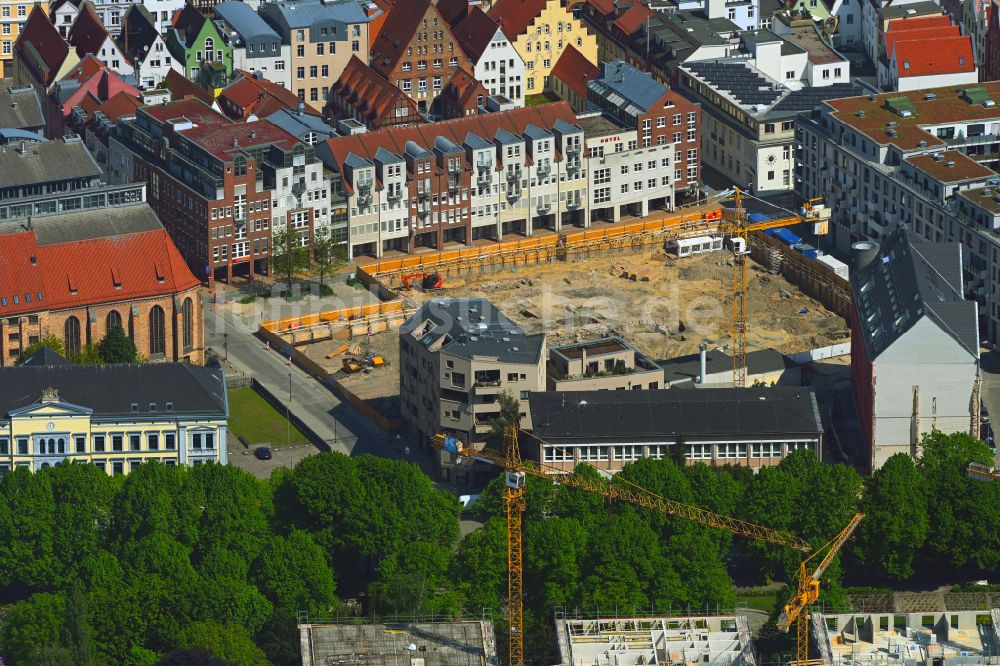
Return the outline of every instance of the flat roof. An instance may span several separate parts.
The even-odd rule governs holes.
[[[809,61],[814,64],[828,64],[848,61],[822,39],[814,23],[810,20],[809,25],[791,25],[792,32],[782,35],[782,38],[807,52]]]
[[[573,359],[582,357],[585,351],[588,355],[600,355],[624,351],[633,350],[635,349],[619,338],[609,337],[586,341],[552,348],[551,351],[557,352],[566,357]]]
[[[84,178],[99,178],[103,172],[81,139],[75,136],[66,136],[61,139],[39,142],[24,142],[11,144],[0,148],[0,187],[5,188],[22,186]]]
[[[460,621],[456,622],[423,622],[380,624],[303,624],[299,627],[304,666],[499,666],[493,624],[486,621]]]
[[[989,185],[962,190],[957,193],[959,197],[963,198],[978,207],[988,211],[994,214],[1000,215],[1000,184],[995,185]]]
[[[997,174],[993,171],[960,151],[951,150],[938,153],[942,159],[935,159],[935,154],[924,154],[908,157],[904,160],[915,168],[942,183],[954,183],[991,177]]]
[[[583,130],[585,138],[598,137],[621,133],[628,130],[617,124],[602,114],[601,112],[578,115],[575,123]]]
[[[1000,106],[987,107],[982,104],[968,101],[965,97],[965,88],[949,86],[904,92],[892,92],[873,96],[874,100],[869,96],[858,96],[828,100],[824,102],[832,109],[831,116],[861,133],[877,144],[884,145],[893,145],[904,151],[920,148],[919,141],[925,141],[929,147],[945,145],[943,140],[923,127],[966,121],[1000,119]],[[995,101],[1000,100],[1000,80],[980,83],[967,87],[979,95],[978,89],[982,89]],[[905,97],[913,111],[905,118],[889,108],[889,99],[898,100]],[[888,129],[893,129],[894,136],[890,136]],[[890,128],[889,122],[896,123]]]
[[[190,129],[183,130],[179,133],[221,160],[227,161],[238,151],[251,147],[277,144],[289,149],[298,142],[294,136],[276,125],[264,119],[252,122],[215,125],[200,125]]]

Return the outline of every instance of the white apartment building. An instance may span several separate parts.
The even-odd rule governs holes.
[[[524,88],[525,66],[523,59],[503,32],[498,24],[477,7],[472,7],[467,15],[452,27],[453,33],[474,67],[473,76],[483,84],[491,96],[502,96],[513,102],[516,107],[524,107]]]
[[[181,10],[185,4],[184,0],[142,0],[141,4],[147,9],[154,20],[157,28],[161,35],[165,36],[171,24],[175,12]]]
[[[1000,99],[1000,82],[987,82],[965,88],[949,87],[905,93],[891,93],[825,101],[817,113],[798,117],[800,149],[798,194],[803,197],[821,197],[833,213],[827,242],[843,256],[854,242],[865,240],[881,241],[901,226],[930,241],[962,243],[966,292],[974,294],[980,304],[980,318],[990,339],[996,341],[1000,320],[996,290],[1000,284],[1000,251],[993,216],[1000,179],[994,170],[1000,162],[1000,109],[994,100]]]
[[[483,238],[499,239],[508,234],[527,236],[542,228],[558,231],[566,225],[585,225],[586,175],[582,160],[583,132],[567,104],[551,104],[538,107],[480,114],[431,124],[387,128],[373,132],[333,138],[317,146],[317,154],[340,179],[348,205],[351,256],[366,255],[380,257],[388,251],[413,252],[420,248],[462,247]],[[375,177],[378,172],[391,174],[388,180]]]
[[[330,212],[330,182],[324,171],[323,163],[317,159],[311,159],[304,144],[298,143],[291,149],[291,162],[274,168],[273,182],[268,182],[272,176],[265,171],[265,186],[272,191],[271,213],[273,225],[279,225],[287,220],[299,235],[299,243],[304,247],[312,241],[309,231],[311,225],[314,233],[323,232],[329,229],[331,223]]]
[[[755,30],[760,27],[761,19],[761,9],[759,0],[680,0],[677,4],[677,8],[682,11],[687,10],[703,10],[709,19],[725,18],[736,24],[742,31]]]
[[[137,4],[129,8],[125,15],[123,29],[116,42],[126,59],[130,62],[135,79],[140,89],[151,90],[162,83],[171,69],[182,72],[182,65],[173,59],[157,26],[153,17],[143,5]]]

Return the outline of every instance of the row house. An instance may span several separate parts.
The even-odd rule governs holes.
[[[906,91],[948,85],[974,84],[979,80],[971,35],[962,35],[962,29],[946,15],[922,17],[918,20],[896,19],[889,22],[877,67],[879,87],[885,91]]]
[[[301,107],[307,114],[319,117],[319,112],[301,102],[295,94],[285,87],[266,78],[262,72],[251,73],[237,69],[233,78],[217,95],[216,102],[223,113],[235,121],[247,120],[251,115],[262,118],[280,109],[295,110]]]
[[[525,65],[521,56],[506,36],[498,23],[477,6],[469,7],[466,3],[465,9],[456,20],[450,19],[452,30],[460,46],[473,65],[472,72],[476,80],[480,81],[487,90],[490,96],[502,96],[518,107],[524,106]]]
[[[929,241],[962,244],[965,292],[978,300],[983,335],[996,343],[1000,326],[1000,312],[994,291],[1000,283],[1000,242],[989,214],[1000,182],[996,169],[1000,164],[1000,82],[989,82],[963,88],[950,87],[827,100],[816,113],[799,117],[798,126],[800,146],[798,194],[805,197],[822,197],[833,213],[827,243],[843,256],[856,241],[882,241],[902,227]]]
[[[513,103],[505,101],[505,98],[492,98],[483,83],[477,79],[469,72],[459,68],[445,87],[439,98],[439,112],[443,119],[457,118],[476,114],[488,111],[487,105],[503,103],[509,108],[516,108]]]
[[[434,103],[458,69],[471,71],[473,67],[448,24],[430,0],[415,0],[394,6],[372,47],[370,60],[372,69],[413,99],[421,113],[440,114]]]
[[[261,16],[281,38],[281,43],[289,48],[288,68],[289,88],[302,101],[318,111],[324,107],[330,87],[337,81],[352,56],[365,62],[369,62],[369,22],[381,16],[382,12],[376,5],[358,0],[337,0],[328,2],[320,0],[282,1],[261,3],[259,10]]]
[[[930,0],[870,0],[862,3],[862,43],[866,55],[873,64],[877,63],[891,22],[898,20],[911,21],[920,24],[930,21],[936,21],[935,17],[940,17],[946,13],[939,4]]]
[[[145,91],[158,87],[172,70],[180,72],[183,66],[172,57],[152,15],[143,5],[137,4],[129,8],[124,17],[122,30],[116,41],[122,54],[131,67],[131,72],[139,87]]]
[[[288,66],[290,58],[290,45],[282,43],[281,36],[255,11],[247,4],[240,1],[228,0],[216,5],[214,9],[223,35],[233,50],[233,65],[235,69],[261,73],[266,79],[291,90],[291,72]]]
[[[646,216],[651,208],[674,210],[676,193],[696,190],[700,181],[699,160],[701,108],[625,62],[603,63],[600,75],[588,83],[589,100],[601,112],[579,116],[578,121],[585,129],[590,220],[620,221],[622,215]]]
[[[588,60],[596,64],[598,60],[597,40],[577,14],[565,3],[558,0],[497,0],[487,13],[501,28],[503,33],[520,55],[525,67],[523,92],[526,96],[541,94],[549,84],[549,79],[553,67],[567,47],[573,46]]]
[[[598,67],[586,59],[573,47],[568,47],[563,53],[554,67],[550,77],[550,88],[557,97],[568,102],[575,112],[581,113],[588,109],[588,83],[599,75]]]
[[[108,150],[109,140],[119,119],[134,116],[137,109],[144,105],[139,98],[124,91],[121,91],[103,102],[91,96],[86,97],[81,104],[75,107],[66,122],[66,131],[75,134],[81,138],[103,172],[108,171]]]
[[[47,98],[55,83],[60,80],[80,62],[75,50],[70,48],[66,41],[62,38],[41,7],[35,7],[28,17],[13,48],[14,56],[9,71],[16,86],[31,85],[41,100]],[[44,108],[48,122],[47,104]]]
[[[167,34],[167,45],[172,57],[182,65],[182,72],[186,78],[193,80],[198,78],[202,67],[221,67],[227,77],[233,70],[233,55],[232,48],[223,37],[217,25],[192,5],[186,4],[182,10],[174,16],[171,27]]]
[[[337,120],[355,119],[370,130],[425,122],[424,116],[420,112],[415,101],[357,57],[352,57],[338,79],[330,89],[324,112],[326,117]]]
[[[17,41],[34,7],[38,8],[40,12],[47,15],[49,10],[49,2],[38,2],[30,3],[23,0],[0,0],[0,16],[4,24],[3,34],[0,38],[0,78],[10,78],[12,74],[12,66],[14,45]]]
[[[117,135],[111,142],[110,162],[135,180],[148,183],[150,204],[156,211],[195,274],[210,285],[217,279],[229,280],[235,275],[266,274],[273,228],[294,230],[301,245],[307,247],[315,230],[329,225],[329,184],[312,148],[265,119],[236,124],[194,98],[158,106],[140,108],[133,120],[120,120]]]
[[[131,64],[102,21],[97,15],[93,5],[89,1],[84,0],[79,7],[79,12],[69,32],[67,40],[71,47],[75,49],[78,57],[82,59],[88,56],[94,56],[100,59],[110,69],[121,75],[132,74]]]
[[[529,108],[481,114],[430,124],[390,128],[364,134],[333,138],[317,148],[317,153],[340,180],[348,202],[350,226],[349,256],[382,256],[387,252],[414,252],[423,247],[439,249],[469,245],[480,239],[500,240],[510,233],[528,237],[541,228],[557,230],[568,224],[585,225],[586,175],[582,160],[583,132],[567,104],[558,103]]]

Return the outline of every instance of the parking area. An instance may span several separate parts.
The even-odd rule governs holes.
[[[229,464],[248,471],[258,478],[264,479],[269,478],[274,470],[280,467],[292,468],[300,461],[306,457],[318,453],[317,448],[311,444],[298,444],[290,446],[271,447],[272,458],[268,460],[260,460],[255,457],[252,449],[246,447],[237,441],[229,450]]]

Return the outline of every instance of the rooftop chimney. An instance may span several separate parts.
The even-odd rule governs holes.
[[[851,247],[852,251],[852,273],[859,271],[870,265],[877,257],[880,249],[879,244],[873,241],[862,241],[853,244]]]
[[[707,344],[703,342],[699,344],[699,359],[700,363],[699,370],[699,378],[698,380],[699,384],[704,385],[706,381],[707,371]]]
[[[305,106],[304,102],[299,102],[297,105],[297,112],[300,117],[304,115],[305,110]]]
[[[234,148],[239,147],[239,143],[238,138],[233,138],[233,142],[232,143]]]

